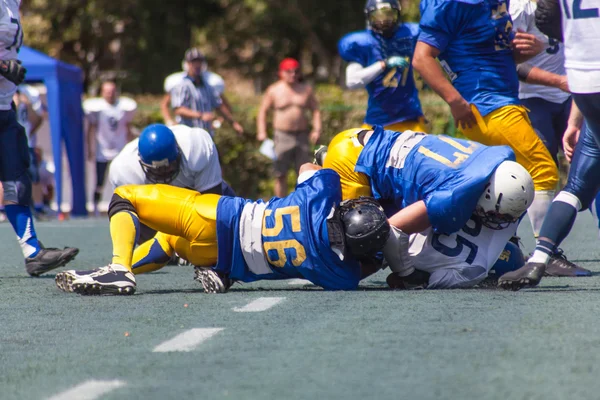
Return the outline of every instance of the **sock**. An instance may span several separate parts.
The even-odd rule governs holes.
[[[560,244],[569,233],[576,219],[577,213],[581,206],[577,197],[567,192],[562,191],[552,203],[540,232],[540,240],[538,240],[533,256],[528,260],[531,262],[547,262],[549,257],[554,253]],[[547,254],[548,258],[544,259],[543,253]]]
[[[140,224],[138,216],[134,213],[130,211],[124,211],[114,214],[110,219],[110,231],[113,248],[112,264],[119,264],[125,267],[132,273],[132,258],[137,237],[139,234],[139,228]]]
[[[24,256],[26,258],[36,256],[42,247],[39,244],[33,223],[31,211],[29,207],[18,205],[6,205],[5,209],[7,217],[11,224],[16,234]]]
[[[156,235],[158,236],[145,242],[136,248],[133,254],[133,263],[132,268],[135,275],[140,274],[155,271],[161,268],[169,262],[173,253],[171,246],[163,239],[162,235]]]
[[[594,218],[597,227],[598,227],[599,231],[598,232],[600,238],[600,221],[599,217],[600,213],[600,192],[593,201],[590,206],[590,211],[592,214]]]
[[[95,206],[97,207],[97,205],[100,201],[102,196],[102,193],[95,191],[93,197],[93,201]]]
[[[551,204],[554,197],[555,191],[536,191],[534,199],[527,212],[531,223],[534,234],[536,238],[540,235],[541,228],[549,208]]]

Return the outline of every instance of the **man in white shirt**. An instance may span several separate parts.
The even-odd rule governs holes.
[[[98,215],[98,204],[101,199],[106,173],[109,164],[133,137],[131,133],[131,124],[137,108],[135,101],[117,96],[116,82],[106,81],[101,85],[101,98],[86,100],[83,105],[89,122],[87,135],[88,143],[88,160],[96,160],[96,185],[93,197],[95,214]]]

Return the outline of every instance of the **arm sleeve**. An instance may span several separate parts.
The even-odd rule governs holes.
[[[562,17],[560,7],[558,0],[538,0],[537,7],[535,14],[535,22],[538,29],[543,33],[549,37],[563,42],[562,21],[561,22]]]
[[[482,281],[487,275],[487,271],[484,267],[476,265],[468,265],[463,268],[457,269],[439,269],[431,273],[427,289],[447,289],[471,287]]]
[[[346,84],[347,88],[352,89],[356,89],[363,88],[381,74],[384,69],[382,67],[380,62],[376,62],[371,65],[367,67],[363,67],[358,63],[352,62],[347,66],[346,71]]]
[[[463,20],[467,11],[465,7],[472,7],[471,5],[456,1],[432,0],[423,0],[421,3],[421,12],[422,16],[419,27],[421,31],[418,40],[438,49],[443,52],[452,38],[456,37],[460,32],[462,26],[464,25]]]

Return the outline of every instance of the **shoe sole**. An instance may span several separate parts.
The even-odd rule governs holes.
[[[62,272],[57,274],[55,278],[55,282],[58,288],[63,291],[66,292],[74,292],[73,288],[72,284],[73,284],[75,278],[70,274],[66,272]]]
[[[50,266],[44,267],[46,268],[36,270],[32,272],[26,267],[28,274],[33,277],[37,277],[44,273],[48,272],[57,268],[59,268],[67,264],[73,260],[79,253],[79,249],[75,249],[69,253],[65,253],[56,263]]]
[[[195,276],[196,280],[202,284],[205,293],[214,294],[220,293],[224,293],[227,291],[220,278],[215,279],[213,275],[215,273],[209,270],[202,269],[197,267]]]
[[[133,295],[137,289],[133,286],[129,286],[121,287],[110,285],[102,285],[98,283],[71,283],[72,291],[79,294],[84,295]]]
[[[504,281],[500,280],[497,285],[505,290],[517,291],[524,288],[530,288],[534,287],[538,285],[540,281],[538,280],[533,280],[529,278],[522,278],[517,281]]]

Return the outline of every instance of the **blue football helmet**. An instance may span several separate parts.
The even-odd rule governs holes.
[[[489,273],[495,273],[495,277],[499,277],[503,275],[508,272],[514,271],[522,267],[525,263],[525,259],[522,251],[519,246],[510,241],[506,245],[503,251]]]
[[[393,35],[400,23],[400,16],[401,6],[398,0],[367,0],[364,10],[367,21],[367,25],[369,29],[386,37],[389,37]]]
[[[181,158],[181,153],[175,137],[172,131],[167,126],[160,124],[153,124],[146,127],[142,132],[139,139],[138,148],[140,160],[140,164],[148,180],[153,183],[160,183],[167,184],[173,181],[177,176],[180,170]]]

